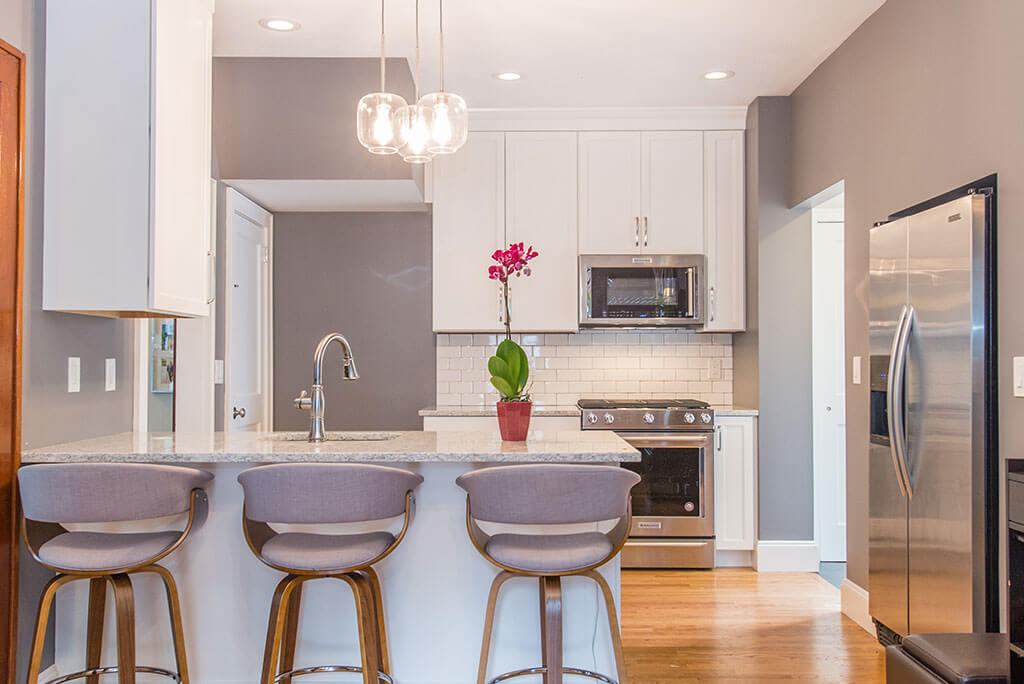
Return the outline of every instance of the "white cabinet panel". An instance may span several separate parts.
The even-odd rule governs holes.
[[[642,189],[641,248],[643,252],[653,254],[701,254],[705,253],[703,194],[704,162],[704,143],[701,131],[661,131],[642,133]]]
[[[523,242],[528,248],[531,244],[538,253],[530,276],[510,280],[510,309],[512,329],[521,332],[574,332],[578,331],[577,278],[577,137],[575,132],[521,132],[505,134],[505,179],[506,225],[505,242]]]
[[[707,319],[704,331],[742,331],[746,328],[745,291],[745,212],[744,131],[709,131],[704,134],[704,171],[707,255]]]
[[[715,523],[716,547],[720,550],[754,550],[756,527],[756,498],[755,494],[756,460],[756,418],[747,416],[718,416],[715,439]]]
[[[206,316],[209,311],[210,190],[212,9],[208,0],[101,0],[85,3],[75,0],[51,0],[47,3],[45,199],[43,305],[45,309],[111,316]]]
[[[500,292],[496,282],[489,280],[487,274],[491,254],[503,245],[505,218],[505,182],[504,133],[474,132],[456,154],[439,157],[434,160],[433,200],[433,327],[435,332],[503,332]]]
[[[641,134],[637,132],[581,132],[579,136],[579,214],[580,238],[579,245],[581,254],[627,254],[640,252],[641,190]]]

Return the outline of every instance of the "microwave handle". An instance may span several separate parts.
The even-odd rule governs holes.
[[[687,268],[688,303],[688,314],[692,317],[696,317],[697,313],[695,309],[696,305],[695,278],[695,268]]]

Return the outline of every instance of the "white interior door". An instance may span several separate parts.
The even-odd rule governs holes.
[[[225,430],[270,430],[272,423],[270,412],[271,399],[270,262],[270,237],[273,215],[230,188],[227,192],[227,212],[225,307],[225,348],[227,353],[225,361]]]
[[[844,250],[843,208],[813,209],[812,234],[812,320],[813,430],[815,506],[815,524],[821,562],[846,561],[845,387]]]

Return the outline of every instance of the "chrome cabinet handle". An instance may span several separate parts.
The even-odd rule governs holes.
[[[209,264],[209,288],[208,297],[206,301],[208,305],[213,303],[216,298],[216,253],[210,249],[207,253]]]
[[[715,318],[715,287],[713,286],[709,288],[709,316],[710,322],[714,322]]]
[[[718,426],[716,429],[716,450],[720,452],[722,449],[722,427]]]
[[[635,216],[635,246],[639,247],[640,243],[640,220],[639,216]]]
[[[233,413],[232,415],[233,419],[244,418],[246,415],[246,408],[233,407]]]
[[[643,219],[644,233],[643,241],[643,245],[645,248],[648,244],[649,231],[648,226],[648,217],[644,215]]]

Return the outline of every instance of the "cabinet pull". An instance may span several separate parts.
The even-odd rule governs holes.
[[[709,290],[709,316],[710,322],[714,322],[715,318],[715,288],[713,285]]]
[[[716,429],[716,450],[720,452],[722,449],[722,429],[720,425]]]
[[[216,298],[216,253],[210,249],[207,254],[209,264],[209,287],[208,296],[206,300],[207,305],[212,304]]]
[[[639,216],[635,216],[635,246],[639,247],[640,243],[640,220]]]
[[[649,231],[648,226],[648,217],[644,215],[643,219],[644,233],[643,242],[643,246],[647,248],[648,242]]]
[[[504,323],[503,312],[503,306],[502,287],[499,283],[497,290],[497,316],[499,323]]]

